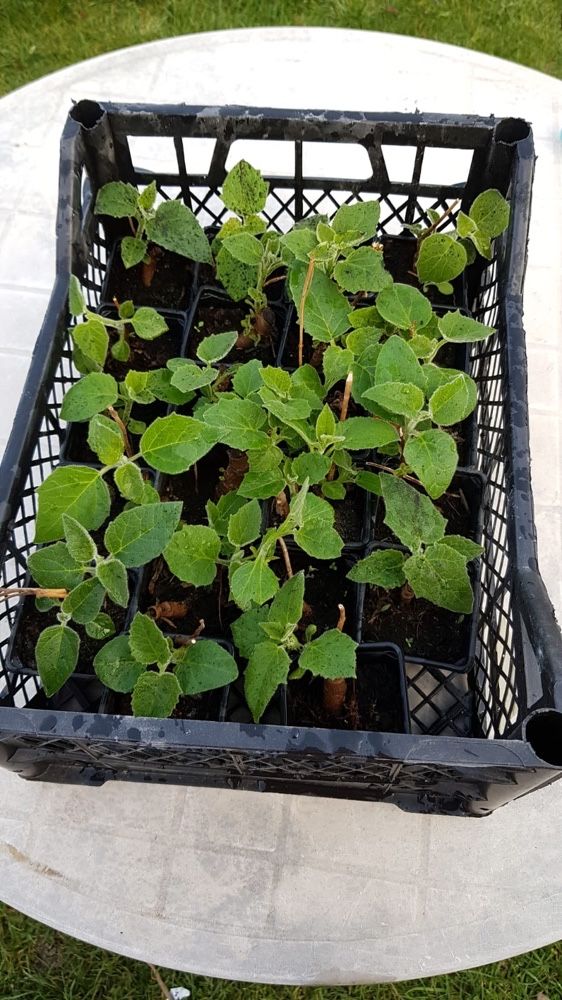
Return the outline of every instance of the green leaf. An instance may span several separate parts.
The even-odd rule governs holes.
[[[166,321],[154,308],[144,306],[137,309],[130,321],[137,336],[143,340],[152,341],[168,331],[168,326]]]
[[[111,355],[116,360],[126,362],[129,360],[131,352],[128,343],[124,338],[120,338],[111,346]]]
[[[430,356],[433,352],[438,342],[436,339],[433,339],[423,335],[415,335],[409,339],[408,344],[414,352],[417,357],[422,359]]]
[[[101,414],[94,414],[89,423],[87,442],[89,446],[104,465],[115,465],[123,455],[124,447],[124,441],[122,433],[115,421]]]
[[[128,636],[124,635],[119,635],[104,645],[95,656],[93,663],[95,672],[100,681],[111,690],[121,693],[130,693],[140,676],[145,672],[145,665],[138,662],[131,653]]]
[[[83,315],[86,309],[86,304],[79,280],[75,275],[71,274],[69,281],[68,301],[69,305],[69,312],[75,317]]]
[[[288,423],[306,420],[310,416],[311,408],[307,400],[301,398],[289,399],[281,399],[274,391],[269,389],[266,385],[259,392],[259,396],[267,410],[283,423]]]
[[[348,314],[349,325],[354,329],[360,329],[364,327],[376,327],[381,326],[381,317],[376,306],[357,307]]]
[[[28,557],[27,566],[32,577],[39,587],[46,588],[62,588],[71,590],[79,584],[84,576],[81,568],[71,554],[67,545],[60,541],[49,546],[38,549]]]
[[[423,408],[425,398],[422,390],[415,385],[405,382],[390,382],[380,384],[365,392],[363,396],[373,400],[392,414],[400,414],[410,418],[416,417]]]
[[[372,200],[365,202],[358,202],[354,204],[341,206],[330,221],[331,226],[338,234],[354,231],[361,235],[361,241],[369,239],[375,236],[380,216],[380,203]]]
[[[386,322],[402,330],[414,331],[422,329],[430,322],[432,315],[431,302],[417,289],[407,284],[395,283],[383,289],[377,298],[377,310]]]
[[[438,284],[452,280],[462,273],[467,263],[467,256],[464,247],[452,237],[445,234],[434,233],[422,240],[417,260],[417,272],[419,280],[424,284]]]
[[[194,395],[191,391],[181,391],[172,384],[173,372],[167,368],[159,368],[147,372],[147,381],[146,385],[147,389],[156,399],[177,405],[183,405],[192,400]],[[146,424],[141,429],[142,434],[146,428]]]
[[[264,249],[261,242],[254,236],[247,232],[243,232],[238,234],[226,237],[223,241],[223,245],[230,254],[236,259],[247,265],[258,266],[262,259],[264,254]]]
[[[377,496],[381,496],[382,492],[380,482],[380,475],[366,471],[360,471],[356,478],[356,485],[372,493]]]
[[[117,218],[134,217],[137,211],[137,204],[139,195],[137,189],[130,184],[119,181],[113,181],[104,185],[98,192],[94,210],[96,214],[102,214]]]
[[[143,191],[139,193],[138,200],[140,206],[147,212],[153,208],[156,198],[157,193],[156,182],[153,180],[145,187]]]
[[[477,251],[481,255],[490,261],[492,258],[492,251],[491,240],[483,233],[479,230],[477,230],[470,234],[466,242],[472,245]],[[467,259],[469,255],[469,251],[467,249]]]
[[[430,545],[422,555],[414,555],[407,559],[403,566],[409,583],[417,598],[424,598],[439,606],[453,612],[468,614],[472,611],[473,601],[472,589],[466,566],[466,558],[449,546],[440,544]]]
[[[260,624],[267,621],[269,614],[269,608],[265,606],[243,612],[241,616],[231,624],[231,629],[234,642],[241,656],[246,659],[249,659],[256,645],[264,641],[264,632]]]
[[[231,597],[242,610],[246,610],[253,604],[261,605],[272,598],[279,588],[279,580],[263,558],[257,557],[256,559],[245,562],[234,571],[230,581]]]
[[[424,374],[426,379],[427,389],[426,394],[429,399],[437,388],[454,380],[460,373],[458,369],[448,369],[432,363],[426,363],[423,368]]]
[[[438,320],[439,333],[447,340],[459,343],[467,343],[483,341],[495,332],[494,328],[485,325],[469,317],[463,316],[459,310],[447,313]]]
[[[174,359],[172,372],[171,383],[175,388],[184,393],[189,392],[210,384],[215,381],[218,375],[218,371],[211,367],[202,368],[194,361],[190,359]],[[173,362],[169,362],[170,368]]]
[[[381,487],[385,505],[385,522],[403,544],[413,551],[417,550],[421,545],[439,541],[444,535],[446,523],[445,519],[426,496],[400,478],[385,473],[380,475]]]
[[[104,373],[94,372],[84,376],[66,392],[62,405],[60,415],[63,420],[70,422],[87,420],[116,402],[118,395],[118,386],[113,376]]]
[[[181,689],[177,677],[171,673],[159,673],[147,671],[141,674],[134,687],[132,695],[132,709],[135,717],[168,718],[172,713],[178,702],[181,695]]]
[[[182,502],[164,502],[137,506],[121,513],[107,527],[104,538],[105,545],[108,551],[122,562],[127,568],[138,567],[144,565],[161,554],[169,542],[180,519],[182,510]]]
[[[285,582],[274,598],[269,609],[268,622],[279,624],[282,634],[288,629],[293,630],[299,622],[302,616],[305,584],[304,571],[299,571]]]
[[[207,409],[204,414],[205,423],[216,430],[218,439],[231,447],[243,450],[258,449],[266,445],[269,437],[261,429],[268,419],[264,409],[247,399],[227,399],[221,397],[217,403]]]
[[[353,331],[346,336],[346,346],[352,353],[356,357],[360,356],[366,350],[377,345],[382,335],[382,331],[375,327],[365,326]]]
[[[390,549],[373,551],[370,555],[356,563],[348,574],[348,579],[358,583],[364,583],[378,586],[388,589],[402,586],[406,579],[403,567],[406,557],[403,552]]]
[[[85,625],[85,633],[91,638],[98,641],[111,638],[115,633],[115,626],[110,616],[105,613],[101,612],[93,620]]]
[[[305,228],[291,230],[281,238],[282,245],[288,248],[291,255],[301,262],[308,263],[309,257],[311,253],[317,245],[317,239],[315,234],[311,229]]]
[[[354,356],[351,350],[345,349],[337,345],[330,345],[324,353],[322,362],[325,381],[325,392],[329,391],[338,381],[345,380],[348,374],[351,370],[354,362]]]
[[[119,304],[118,308],[118,312],[119,318],[125,320],[130,320],[134,316],[135,312],[135,308],[134,304],[132,300],[125,300]]]
[[[352,417],[344,422],[338,424],[337,433],[344,436],[344,441],[342,447],[348,450],[359,450],[377,448],[394,441],[398,440],[398,430],[383,419],[367,417]]]
[[[465,561],[470,561],[481,555],[484,551],[483,547],[470,539],[459,535],[446,535],[437,543],[440,545],[446,545],[452,548],[464,557]]]
[[[360,247],[351,252],[344,260],[337,263],[334,269],[334,277],[339,286],[346,291],[354,293],[365,291],[379,292],[392,285],[393,280],[390,274],[385,270],[382,253],[370,247]]]
[[[458,461],[457,447],[451,435],[441,430],[435,429],[429,429],[409,438],[404,449],[404,459],[418,477],[430,497],[435,499],[442,495],[449,486],[457,467]]]
[[[276,448],[267,448],[261,451],[249,452],[249,470],[246,474],[238,490],[239,496],[258,499],[267,499],[275,496],[284,488],[285,480],[280,470],[279,465],[283,454]]]
[[[150,388],[150,373],[143,371],[129,370],[125,377],[124,383],[127,395],[129,399],[144,405],[154,402],[155,397]]]
[[[221,688],[234,681],[238,675],[238,668],[236,662],[231,654],[217,643],[209,640],[199,640],[188,646],[183,647],[181,658],[177,663],[175,672],[184,695],[194,695],[207,691]]]
[[[98,564],[95,571],[98,579],[107,592],[112,601],[119,606],[126,608],[129,602],[129,594],[127,570],[125,566],[121,560],[110,557]]]
[[[255,287],[258,275],[256,267],[244,264],[233,257],[225,247],[221,246],[216,258],[216,277],[222,284],[230,297],[236,302],[244,300],[248,295],[251,289]]]
[[[109,345],[109,336],[104,326],[99,320],[89,319],[85,322],[78,324],[70,330],[73,342],[80,356],[88,362],[88,368],[101,369],[105,362]]]
[[[316,267],[306,298],[304,312],[304,329],[317,341],[329,342],[343,335],[348,328],[349,303],[333,281]],[[289,284],[292,297],[298,310],[300,305],[307,268],[299,263],[292,266],[289,273]]]
[[[167,200],[158,206],[154,219],[147,221],[146,230],[149,239],[164,248],[194,261],[212,263],[212,256],[208,240],[194,213],[181,202],[177,200]]]
[[[246,700],[251,711],[254,722],[258,722],[279,686],[286,683],[288,677],[290,665],[290,659],[286,651],[272,642],[267,640],[258,644],[252,651],[244,677],[244,688]]]
[[[230,171],[224,181],[221,196],[223,202],[226,207],[240,216],[246,216],[260,213],[265,207],[269,186],[263,179],[259,171],[254,168],[245,160],[241,160]]]
[[[448,426],[453,425],[465,419],[475,408],[477,401],[477,387],[474,381],[464,373],[459,373],[456,378],[436,389],[429,401],[429,412],[432,419],[437,425]]]
[[[330,629],[305,646],[299,657],[299,667],[303,670],[308,670],[315,676],[319,676],[330,679],[356,677],[356,653],[357,643],[349,636],[337,629]]]
[[[237,395],[244,398],[260,389],[262,384],[261,372],[263,367],[262,362],[255,358],[239,366],[234,376],[232,382],[232,386]]]
[[[292,460],[292,471],[300,486],[308,478],[310,485],[316,485],[323,481],[327,475],[332,465],[332,461],[330,457],[316,453],[302,453]]]
[[[425,379],[423,370],[411,347],[399,336],[393,334],[384,344],[380,350],[376,364],[375,381],[377,385],[388,382],[401,382],[410,383],[425,391]]]
[[[146,482],[139,468],[132,461],[116,469],[114,475],[115,484],[123,497],[137,504],[147,503],[146,496],[146,491],[150,484]],[[156,502],[157,493],[152,502]]]
[[[76,586],[63,601],[61,610],[79,624],[85,624],[95,619],[101,609],[105,596],[104,587],[94,578],[88,578]]]
[[[228,540],[234,545],[240,547],[246,546],[257,539],[260,534],[262,518],[262,514],[261,507],[257,499],[252,499],[237,510],[230,518],[228,528]]]
[[[228,530],[228,526],[231,515],[245,505],[245,499],[239,495],[238,491],[221,495],[216,503],[210,500],[206,504],[206,511],[209,524],[221,537],[226,537]]]
[[[91,531],[100,527],[109,515],[111,501],[109,491],[98,470],[83,466],[63,466],[54,470],[38,488],[38,511],[36,525],[35,543],[41,543],[53,541],[63,536],[62,514],[67,513],[74,517],[86,528]]]
[[[123,263],[125,268],[128,269],[140,263],[144,258],[147,252],[147,244],[143,239],[130,236],[125,236],[121,241],[120,250]]]
[[[510,206],[497,189],[490,189],[479,194],[472,204],[469,214],[470,218],[484,235],[491,239],[501,235],[508,226],[510,214]]]
[[[170,661],[171,655],[170,647],[166,639],[152,618],[137,611],[130,626],[129,646],[134,658],[140,663],[147,665],[156,663],[163,668]]]
[[[291,393],[293,397],[301,397],[307,400],[312,410],[321,410],[325,391],[317,371],[311,365],[305,364],[291,373]]]
[[[67,544],[69,555],[80,564],[92,562],[97,552],[96,546],[90,534],[76,519],[65,513],[62,516],[64,534]]]
[[[336,421],[333,412],[328,404],[326,403],[318,416],[315,427],[316,438],[320,441],[322,437],[333,437],[336,433]]]
[[[281,397],[289,397],[292,387],[291,377],[289,373],[282,369],[271,366],[268,366],[261,369],[261,378],[265,386]]]
[[[196,351],[197,357],[202,361],[208,364],[212,364],[220,360],[226,356],[234,346],[238,338],[238,333],[235,331],[231,331],[210,335],[204,338],[199,344]]]
[[[329,502],[309,492],[305,500],[303,522],[302,527],[294,531],[294,539],[301,548],[311,556],[321,559],[328,559],[337,558],[341,553],[344,542],[333,526],[334,522],[334,510]]]
[[[64,625],[52,625],[43,630],[38,639],[35,649],[35,657],[40,678],[46,695],[50,697],[60,690],[76,668],[79,653],[80,639],[73,629]]]
[[[171,572],[181,581],[197,586],[205,586],[212,583],[216,574],[216,562],[219,556],[221,544],[220,538],[213,528],[202,525],[183,525],[173,536],[164,550],[164,558]]]
[[[176,413],[172,413],[166,417],[158,418],[147,428],[140,441],[140,452],[150,466],[160,471],[175,474],[186,471],[210,451],[216,442],[218,436],[207,424],[193,418]]]
[[[459,211],[456,220],[456,226],[459,237],[464,238],[468,237],[470,234],[475,232],[477,228],[476,222],[462,211]]]

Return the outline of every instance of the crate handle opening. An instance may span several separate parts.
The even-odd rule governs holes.
[[[70,117],[84,128],[89,130],[94,128],[101,120],[106,112],[99,103],[86,99],[80,101],[74,105],[70,112]]]
[[[499,121],[494,128],[494,138],[496,142],[511,145],[528,138],[531,132],[530,124],[524,120],[519,118],[506,118]]]
[[[540,709],[529,715],[524,725],[523,735],[536,755],[542,760],[557,767],[562,767],[562,712],[548,709]]]

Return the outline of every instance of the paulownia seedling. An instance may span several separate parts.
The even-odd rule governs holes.
[[[117,317],[104,316],[89,309],[79,282],[75,275],[71,275],[69,286],[69,312],[76,318],[83,317],[83,321],[69,328],[73,343],[73,360],[76,367],[81,373],[99,372],[103,371],[109,350],[114,359],[125,362],[130,358],[130,338],[133,335],[145,341],[153,341],[168,331],[166,320],[155,309],[145,306],[135,308],[133,302],[128,300],[120,304],[116,303]],[[116,338],[111,346],[108,331],[112,331]]]
[[[165,637],[151,618],[137,611],[128,633],[113,638],[100,649],[94,660],[94,668],[98,677],[110,690],[120,693],[132,693],[133,716],[167,718],[172,714],[182,696],[194,696],[226,686],[238,677],[238,667],[232,655],[222,646],[214,640]]]
[[[358,562],[348,574],[348,578],[357,583],[365,583],[387,589],[403,587],[406,602],[414,594],[450,611],[469,615],[473,606],[473,592],[466,565],[482,553],[482,547],[471,540],[459,535],[445,535],[447,521],[427,497],[403,480],[384,472],[380,476],[381,491],[385,506],[385,522],[410,554],[396,549],[379,549]]]
[[[142,191],[138,191],[133,185],[119,181],[110,181],[98,191],[94,210],[96,214],[117,218],[128,218],[132,235],[123,237],[120,244],[120,253],[126,269],[143,262],[142,277],[145,286],[149,287],[152,283],[161,247],[193,261],[211,263],[212,257],[209,242],[194,213],[180,201],[175,199],[165,200],[156,206],[157,188],[154,180]]]
[[[304,572],[300,571],[289,578],[277,592],[270,604],[247,610],[233,623],[232,628],[235,643],[241,656],[248,661],[244,676],[245,695],[255,723],[259,721],[278,687],[288,681],[301,679],[307,672],[325,679],[329,686],[331,681],[341,688],[340,680],[356,677],[356,642],[338,628],[329,629],[317,638],[313,638],[316,629],[313,623],[305,629],[304,642],[299,639],[296,633],[303,616],[304,596]],[[334,707],[337,715],[340,707],[338,702]]]

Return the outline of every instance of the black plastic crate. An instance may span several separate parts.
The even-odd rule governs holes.
[[[33,547],[34,490],[58,462],[65,429],[58,416],[64,391],[75,378],[68,337],[67,290],[70,271],[81,277],[91,308],[98,308],[119,221],[102,224],[91,210],[100,185],[117,178],[142,186],[155,176],[160,195],[184,198],[206,227],[220,223],[225,211],[216,194],[225,177],[227,156],[236,140],[285,141],[294,165],[285,177],[271,176],[266,216],[281,231],[309,213],[334,211],[341,203],[375,197],[381,200],[380,236],[400,233],[403,225],[426,219],[428,207],[444,211],[459,197],[465,210],[481,190],[497,186],[511,201],[510,229],[496,242],[493,262],[479,261],[468,270],[461,296],[473,315],[499,330],[490,341],[470,346],[468,369],[480,386],[470,458],[487,483],[476,646],[473,668],[461,673],[414,663],[406,663],[410,733],[349,732],[284,726],[284,692],[273,724],[136,719],[103,713],[108,697],[95,677],[73,677],[53,699],[46,699],[37,678],[17,670],[7,659],[18,603],[7,599],[0,612],[0,764],[30,779],[98,784],[110,778],[301,793],[389,801],[409,810],[479,816],[562,775],[562,641],[538,567],[531,491],[522,296],[534,161],[531,127],[521,120],[423,114],[405,115],[170,106],[101,105],[83,100],[71,110],[62,138],[56,279],[0,474],[0,550],[3,586],[24,585],[26,559]],[[362,146],[368,166],[366,179],[307,176],[308,143]],[[468,151],[469,166],[451,183],[436,175],[431,184],[420,181],[426,148]],[[385,149],[395,145],[415,148],[411,180],[395,182],[385,162]],[[207,173],[190,171],[190,140],[215,139]],[[173,162],[167,173],[150,170],[150,143],[166,143]],[[195,267],[185,315],[199,288]],[[136,151],[140,139],[148,142],[147,151]],[[242,152],[259,167],[259,156]]]

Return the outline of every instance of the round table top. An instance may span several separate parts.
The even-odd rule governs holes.
[[[381,982],[441,973],[494,961],[562,938],[562,783],[544,789],[480,820],[409,815],[390,805],[245,792],[109,782],[99,789],[31,783],[0,769],[0,895],[2,900],[45,923],[110,950],[176,969],[234,979],[311,985]],[[59,136],[72,98],[367,110],[450,112],[523,116],[532,122],[538,154],[525,295],[534,491],[542,573],[555,606],[562,607],[560,561],[562,513],[561,481],[562,315],[558,277],[561,259],[562,226],[552,226],[552,212],[561,202],[561,83],[540,73],[472,51],[413,38],[335,29],[270,28],[202,34],[166,40],[92,59],[47,77],[0,99],[0,383],[4,402],[0,415],[0,448],[7,438],[52,281]]]

